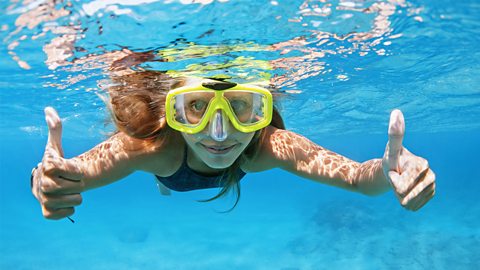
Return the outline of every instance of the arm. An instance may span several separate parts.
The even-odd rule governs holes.
[[[84,186],[84,190],[87,190],[103,186],[114,182],[125,177],[134,172],[138,168],[138,164],[141,157],[142,152],[139,147],[140,142],[130,137],[123,133],[118,133],[96,146],[90,150],[78,156],[71,159],[71,162],[77,165],[82,174],[82,179]]]
[[[147,147],[139,141],[129,137],[123,133],[119,133],[80,156],[70,159],[64,159],[61,141],[62,125],[57,112],[52,108],[46,108],[45,112],[47,124],[49,129],[48,140],[42,162],[32,172],[31,184],[32,192],[40,203],[43,215],[49,219],[58,219],[70,216],[74,213],[74,207],[80,205],[82,201],[81,192],[111,183],[124,177],[138,169],[144,169],[141,165],[149,151],[158,151],[159,147]]]
[[[257,162],[252,168],[258,171],[276,167],[284,169],[300,176],[320,182],[369,195],[380,194],[392,188],[402,206],[409,210],[416,211],[425,205],[435,194],[436,185],[435,180],[436,176],[430,168],[427,160],[413,154],[402,145],[405,129],[404,117],[400,110],[395,110],[391,112],[388,134],[389,138],[384,155],[382,159],[374,159],[361,163],[356,162],[318,146],[309,140],[297,134],[284,130],[279,130],[273,127],[268,127]]]
[[[281,168],[304,178],[310,179],[318,182],[369,195],[374,195],[384,193],[390,189],[390,185],[382,172],[382,159],[374,159],[361,163],[354,161],[343,156],[328,150],[314,143],[308,139],[300,135],[290,131],[277,129],[271,126],[266,129],[267,134],[262,144],[262,148],[256,162],[258,171],[267,168]]]

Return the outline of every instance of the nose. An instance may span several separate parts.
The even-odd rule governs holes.
[[[228,136],[229,120],[225,113],[221,110],[217,110],[213,115],[209,123],[209,129],[210,137],[214,139],[216,141],[221,142],[226,140]]]

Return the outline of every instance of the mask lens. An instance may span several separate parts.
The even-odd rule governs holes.
[[[176,95],[173,99],[174,103],[175,115],[175,120],[180,123],[185,125],[196,126],[201,122],[205,115],[207,111],[210,102],[213,97],[214,99],[214,93],[210,92],[202,91],[196,91],[194,92],[184,93]]]
[[[259,93],[245,90],[234,90],[236,91],[225,92],[224,97],[228,100],[234,114],[238,122],[245,125],[254,124],[264,119],[265,118],[264,111],[264,106],[265,98],[264,94]]]

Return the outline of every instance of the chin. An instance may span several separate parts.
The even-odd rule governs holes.
[[[232,152],[227,155],[221,155],[213,154],[208,152],[204,152],[204,159],[203,159],[206,165],[212,168],[217,169],[225,169],[231,166],[239,157],[242,153],[241,149],[236,149]]]
[[[210,167],[214,169],[225,169],[229,167],[235,162],[236,158],[219,157],[215,157],[211,158],[211,157],[203,161]]]

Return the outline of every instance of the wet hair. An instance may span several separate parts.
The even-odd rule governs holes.
[[[181,86],[185,80],[172,78],[164,73],[149,71],[143,71],[117,76],[111,76],[111,85],[107,88],[109,97],[104,99],[110,111],[112,119],[119,131],[123,132],[132,137],[139,139],[152,139],[159,136],[160,133],[169,131],[164,118],[165,112],[164,108],[166,96],[169,90]]]
[[[166,124],[165,115],[165,102],[168,91],[186,84],[187,78],[183,77],[172,77],[162,72],[156,71],[141,71],[133,73],[111,77],[112,83],[108,88],[109,97],[106,101],[111,113],[112,118],[118,130],[134,138],[145,140],[147,143],[162,140],[168,136],[172,136],[175,131]],[[224,172],[222,176],[224,183],[223,187],[217,195],[202,202],[208,202],[223,197],[232,191],[236,194],[236,200],[234,205],[229,211],[235,208],[240,198],[240,180],[236,172],[245,162],[254,158],[258,153],[263,139],[265,135],[264,128],[255,133],[254,137],[239,158],[228,168]],[[276,107],[274,105],[272,121],[270,125],[280,129],[285,129],[284,123]]]

